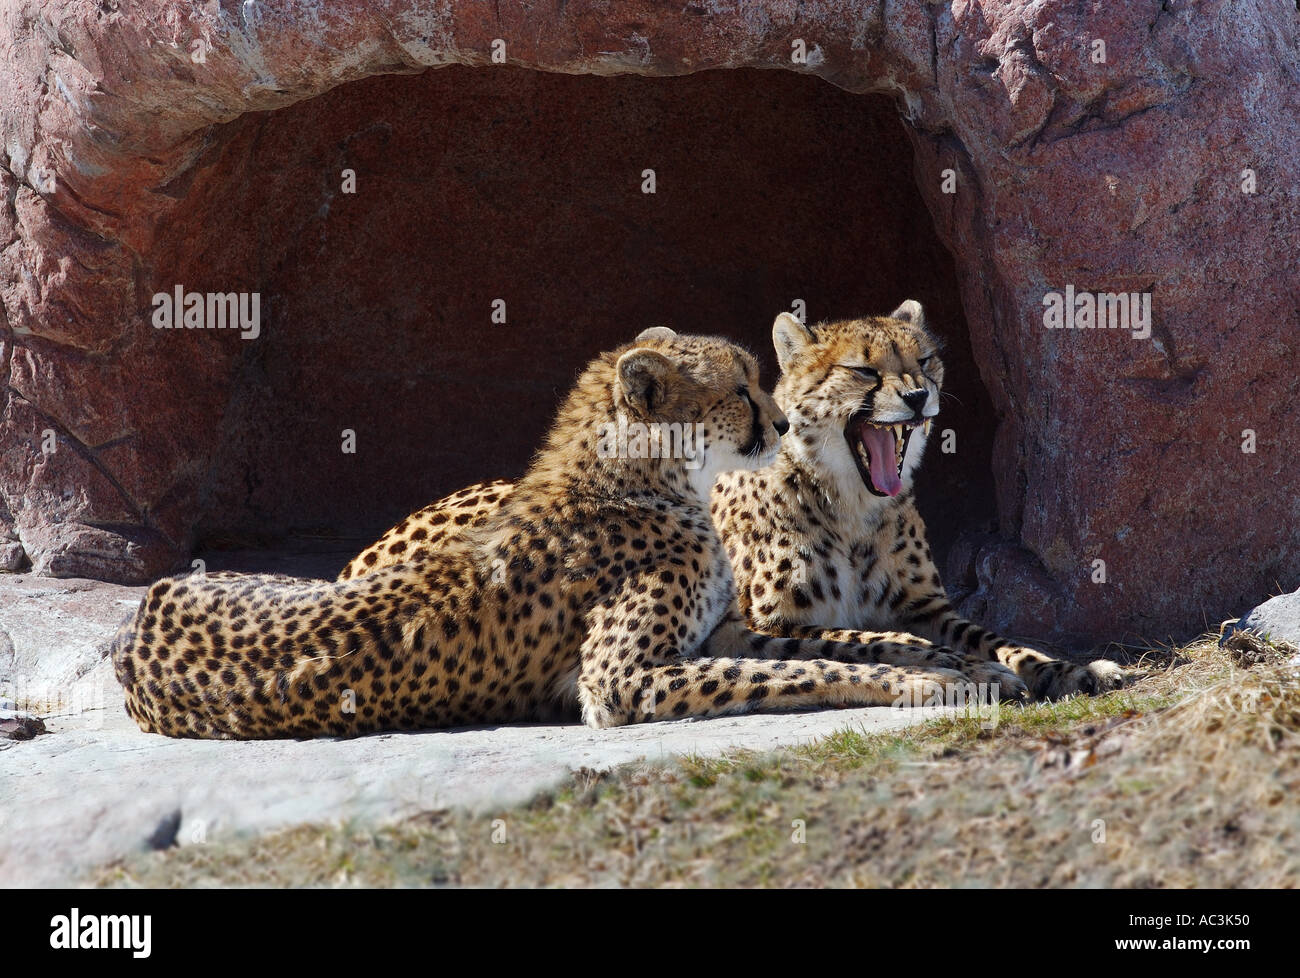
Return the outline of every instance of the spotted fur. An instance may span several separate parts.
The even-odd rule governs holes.
[[[129,713],[144,730],[175,736],[227,738],[303,737],[529,720],[569,706],[595,728],[648,720],[807,707],[923,700],[937,691],[993,675],[983,666],[932,649],[923,652],[961,668],[898,666],[879,661],[887,642],[870,647],[821,639],[775,638],[747,630],[736,610],[730,564],[708,512],[709,487],[720,472],[771,464],[787,423],[773,399],[759,387],[753,357],[727,341],[656,330],[588,365],[565,402],[533,466],[511,491],[478,490],[468,496],[492,510],[407,521],[405,549],[386,537],[385,563],[362,561],[368,572],[329,583],[268,576],[215,575],[159,580],[115,639],[111,655]],[[701,452],[693,459],[600,452],[601,425],[618,424],[619,416],[641,423],[702,424]]]

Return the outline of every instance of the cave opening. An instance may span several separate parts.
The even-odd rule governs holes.
[[[553,74],[517,68],[448,67],[418,74],[371,77],[275,112],[249,114],[219,128],[159,233],[158,288],[260,292],[262,327],[256,343],[225,336],[239,362],[206,471],[198,476],[200,507],[194,549],[214,567],[236,565],[230,552],[316,552],[318,573],[329,574],[405,514],[473,481],[521,474],[570,382],[587,359],[655,324],[737,338],[758,355],[769,387],[776,377],[769,330],[775,314],[803,301],[809,321],[886,313],[908,297],[920,300],[945,348],[947,394],[917,487],[940,569],[958,532],[988,530],[996,519],[990,458],[995,416],[970,351],[954,265],[917,190],[912,145],[891,98],[848,93],[814,77],[753,69],[718,70],[671,78]],[[939,450],[943,430],[954,431],[956,452]]]

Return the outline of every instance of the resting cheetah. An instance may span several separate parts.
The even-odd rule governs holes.
[[[882,639],[894,643],[881,661],[920,663],[915,649],[941,643],[964,656],[1005,663],[1041,698],[1102,692],[1123,684],[1117,665],[1103,659],[1084,666],[1011,643],[957,615],[946,598],[913,498],[912,484],[938,404],[944,369],[919,303],[910,299],[888,316],[806,327],[790,314],[778,315],[772,331],[782,375],[774,395],[794,426],[771,468],[721,474],[712,492],[712,515],[732,561],[740,613],[754,631],[773,635],[867,643]],[[512,483],[500,481],[469,487],[414,513],[356,558],[343,570],[343,580],[405,558],[409,549],[427,553],[459,527],[485,522],[510,497]]]
[[[188,737],[239,738],[301,737],[532,719],[557,701],[575,703],[585,723],[597,728],[646,720],[816,706],[923,701],[939,686],[960,687],[998,675],[958,659],[963,669],[900,667],[878,661],[890,648],[758,635],[744,628],[734,608],[731,569],[708,512],[709,488],[718,472],[769,465],[788,424],[772,398],[759,388],[754,358],[728,341],[655,330],[589,364],[565,402],[533,466],[489,517],[407,561],[336,583],[225,574],[159,581],[113,642],[112,657],[129,713],[145,731]],[[601,450],[610,425],[700,425],[693,454]],[[1002,689],[1024,692],[1004,669]]]

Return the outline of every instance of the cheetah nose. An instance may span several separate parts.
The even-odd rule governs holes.
[[[788,432],[790,425],[787,419],[783,417],[773,420],[773,425],[779,436],[783,436]]]
[[[914,411],[918,412],[922,409],[928,398],[928,391],[925,389],[917,389],[906,392],[902,395],[902,399],[906,405]]]

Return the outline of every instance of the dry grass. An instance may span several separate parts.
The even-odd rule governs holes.
[[[979,715],[934,721],[895,736],[868,736],[848,730],[806,748],[620,769],[614,773],[578,772],[569,786],[503,815],[505,839],[489,817],[442,811],[389,827],[307,826],[258,838],[143,855],[103,869],[94,878],[99,885],[174,885],[767,886],[1293,886],[1300,874],[1300,672],[1284,652],[1259,642],[1247,649],[1221,649],[1209,638],[1188,648],[1148,657],[1145,676],[1118,694],[1002,711],[995,725]]]

